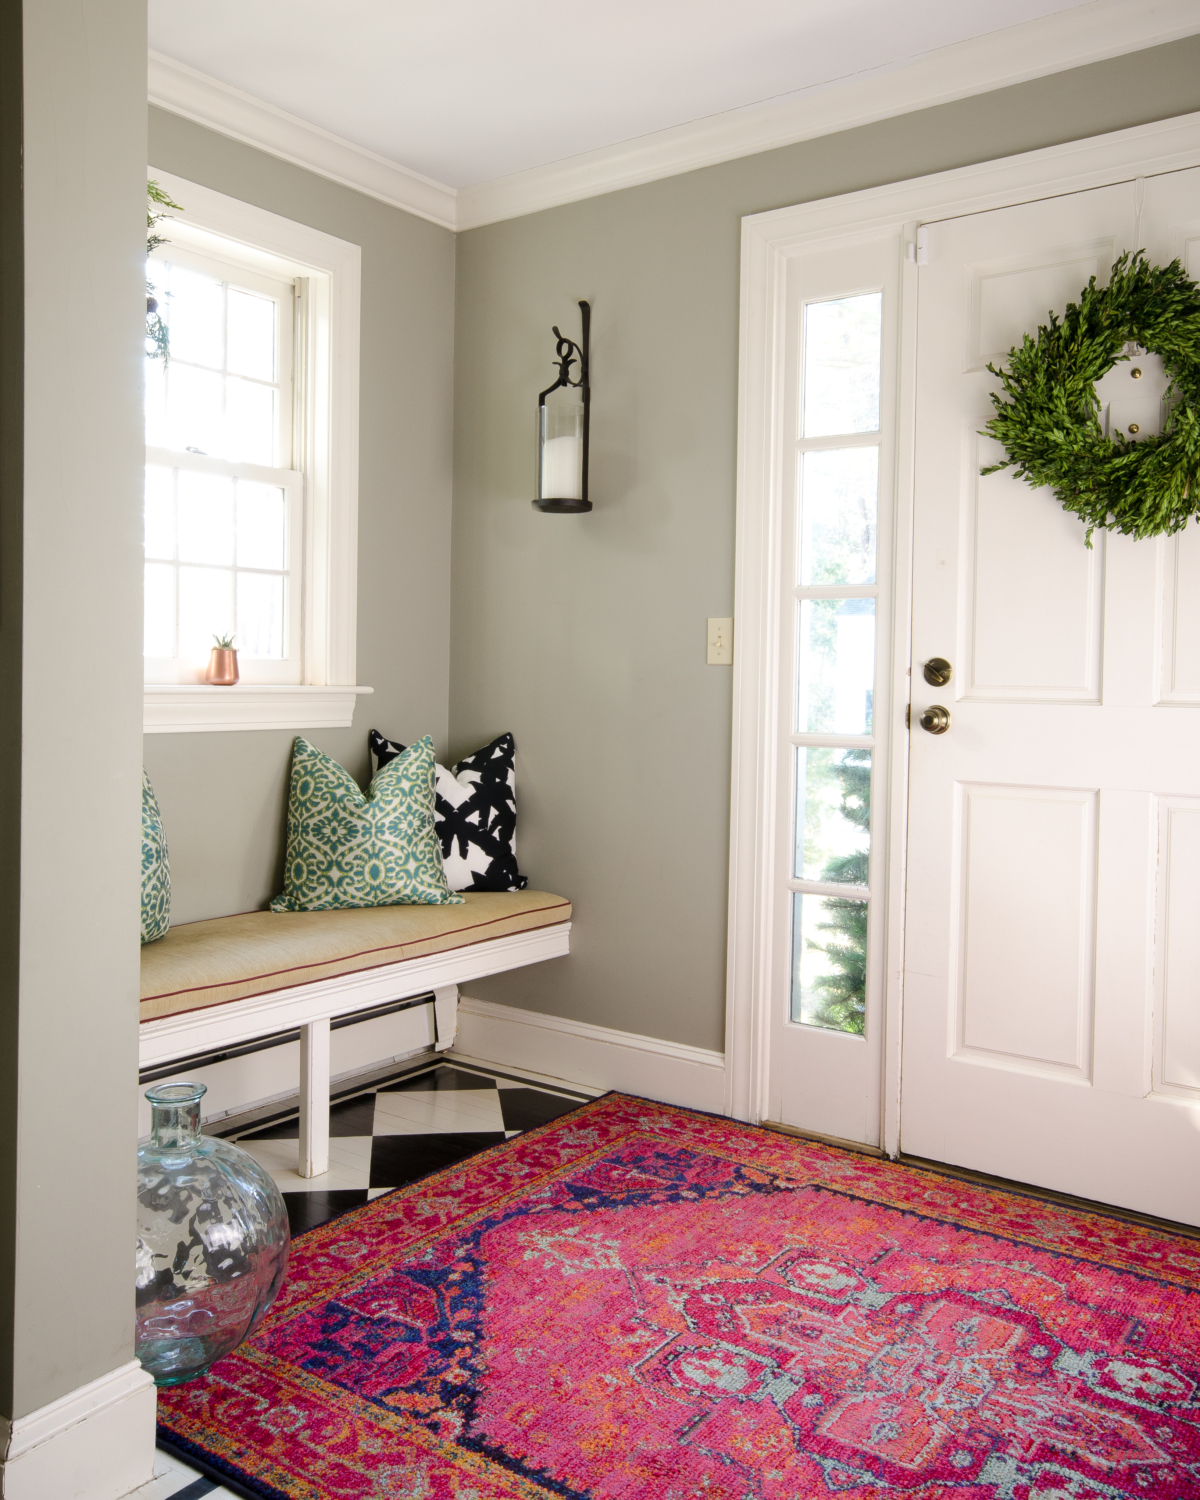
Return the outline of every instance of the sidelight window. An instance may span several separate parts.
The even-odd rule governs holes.
[[[871,817],[877,659],[877,527],[879,504],[882,292],[808,302],[803,309],[795,565],[792,591],[796,633],[793,744],[794,854],[791,871],[792,932],[791,1019],[796,1024],[861,1034],[865,1024],[868,940],[871,904]]]

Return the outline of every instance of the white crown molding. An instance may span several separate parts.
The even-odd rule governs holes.
[[[277,730],[310,730],[351,727],[357,695],[373,693],[371,686],[323,686],[240,683],[229,688],[199,684],[148,684],[144,685],[143,733],[162,733]]]
[[[1200,31],[1200,0],[1094,0],[1087,4],[932,51],[887,70],[877,70],[794,95],[716,115],[459,190],[456,228],[468,229],[845,130],[1178,39]]]
[[[55,1401],[0,1428],[0,1487],[6,1500],[85,1500],[115,1500],[152,1479],[154,1458],[156,1395],[153,1380],[136,1359]]]
[[[152,50],[148,55],[148,102],[447,228],[455,229],[455,190]]]
[[[1086,4],[934,50],[891,67],[830,82],[800,93],[725,112],[458,190],[437,182],[159,54],[149,53],[149,102],[451,229],[470,229],[848,129],[1173,41],[1200,31],[1200,0],[1092,0]]]

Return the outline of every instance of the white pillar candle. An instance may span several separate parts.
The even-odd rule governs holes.
[[[581,499],[580,464],[580,438],[576,433],[547,439],[544,443],[542,458],[542,483],[541,494],[544,499]]]

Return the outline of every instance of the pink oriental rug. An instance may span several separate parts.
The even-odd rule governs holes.
[[[260,1496],[304,1500],[775,1500],[928,1497],[940,1500],[1193,1500],[1200,1495],[1200,1241],[626,1096],[613,1095],[309,1232],[297,1241],[281,1301],[254,1338],[200,1381],[159,1393],[162,1436]]]

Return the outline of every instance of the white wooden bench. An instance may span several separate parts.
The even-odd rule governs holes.
[[[454,1038],[459,984],[568,953],[572,906],[564,898],[536,891],[467,894],[463,906],[398,906],[311,913],[256,912],[181,925],[142,950],[140,1065],[143,1070],[297,1029],[300,1034],[300,1088],[299,1175],[312,1178],[328,1171],[330,1060],[330,1024],[338,1018],[390,1002],[433,993],[437,1051],[448,1049]]]

